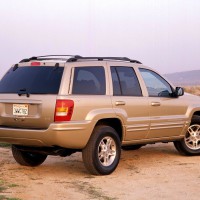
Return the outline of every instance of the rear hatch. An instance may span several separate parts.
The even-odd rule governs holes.
[[[58,95],[63,72],[64,68],[64,63],[62,67],[55,63],[40,63],[29,63],[21,64],[21,66],[16,65],[9,70],[5,75],[0,82],[0,127],[21,128],[42,129],[46,129],[54,120],[54,115],[57,95]]]

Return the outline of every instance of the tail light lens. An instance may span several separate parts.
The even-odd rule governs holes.
[[[57,100],[56,103],[55,113],[54,120],[56,122],[70,121],[73,113],[74,103],[72,100]]]

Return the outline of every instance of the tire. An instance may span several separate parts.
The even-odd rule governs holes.
[[[189,126],[185,136],[182,140],[174,142],[175,147],[181,154],[191,156],[200,155],[200,116],[198,116],[194,115],[191,121],[191,122],[190,126]]]
[[[121,142],[117,133],[112,127],[104,125],[100,125],[96,127],[95,128],[86,146],[82,151],[82,156],[84,164],[86,168],[91,174],[96,175],[107,175],[112,173],[116,168],[119,162],[120,157],[121,153]]]
[[[141,149],[140,148],[144,145],[138,145],[140,144],[136,145],[124,146],[121,147],[121,148],[126,151],[135,150]]]
[[[12,153],[14,158],[18,164],[25,166],[30,166],[32,167],[40,165],[46,160],[47,156],[47,155],[36,153],[34,153],[23,151],[19,149],[14,145],[12,145]]]

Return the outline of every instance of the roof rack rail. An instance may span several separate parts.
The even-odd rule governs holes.
[[[139,61],[130,59],[126,57],[83,57],[79,55],[45,55],[43,56],[35,56],[21,60],[19,63],[26,62],[30,62],[32,60],[40,61],[41,60],[53,60],[51,59],[56,60],[63,60],[67,62],[75,62],[79,60],[96,60],[100,61],[107,60],[126,61],[133,63],[143,64]],[[60,57],[65,57],[65,56],[69,58],[62,58]]]
[[[139,61],[130,59],[126,57],[85,57],[79,56],[75,56],[70,58],[66,61],[69,62],[76,62],[78,60],[99,60],[97,61],[110,60],[129,61],[129,62],[134,63],[143,64]]]
[[[45,60],[53,60],[51,59],[56,60],[62,60],[60,59],[65,60],[67,61],[69,58],[70,56],[70,58],[78,56],[77,57],[79,56],[77,55],[45,55],[43,56],[35,56],[28,58],[23,59],[18,63],[27,62],[28,62],[32,60],[37,60],[39,61],[44,59],[45,57]],[[60,58],[62,57],[69,57],[67,58]],[[51,58],[48,58],[49,57]]]

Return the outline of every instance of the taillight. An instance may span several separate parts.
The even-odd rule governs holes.
[[[73,113],[74,103],[72,100],[57,100],[56,102],[55,113],[54,120],[55,122],[70,121]]]
[[[39,62],[31,62],[31,66],[40,66],[42,64]]]

